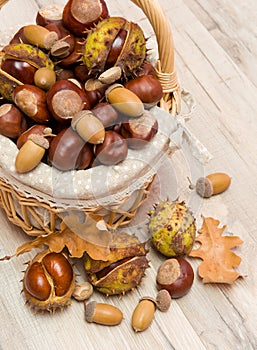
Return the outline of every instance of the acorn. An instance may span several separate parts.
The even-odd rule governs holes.
[[[49,144],[48,140],[44,138],[44,136],[36,134],[32,134],[30,135],[29,135],[27,140],[20,149],[16,157],[15,162],[15,167],[17,172],[20,173],[25,173],[30,171],[37,167],[38,165],[41,161],[45,154],[45,150],[49,148]]]
[[[197,181],[195,187],[196,191],[200,196],[204,198],[208,198],[214,195],[219,194],[227,190],[231,183],[231,177],[225,173],[221,172],[216,173],[210,174],[205,177],[200,177]]]
[[[85,142],[88,142],[94,144],[99,144],[103,143],[105,135],[105,130],[103,125],[101,121],[89,110],[84,110],[82,111],[77,113],[73,116],[71,124],[72,127]]]
[[[107,295],[121,295],[136,288],[141,282],[145,274],[145,270],[149,267],[147,258],[146,257],[148,251],[145,246],[146,242],[142,243],[137,237],[124,233],[120,233],[114,234],[110,247],[109,261],[94,260],[89,256],[86,257],[85,262],[85,268],[89,282],[93,285],[96,290]]]

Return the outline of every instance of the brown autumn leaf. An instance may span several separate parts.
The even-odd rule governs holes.
[[[198,249],[192,250],[188,256],[201,258],[203,261],[199,264],[198,273],[204,283],[223,283],[232,284],[237,278],[241,276],[234,268],[238,266],[241,262],[241,258],[232,251],[230,250],[244,242],[237,236],[221,236],[227,226],[218,227],[220,223],[218,220],[208,217],[209,218],[204,218],[202,227],[198,232],[200,233],[196,238],[196,242],[200,243],[200,247]]]
[[[61,230],[47,236],[40,236],[32,241],[26,242],[16,249],[16,256],[30,251],[34,248],[41,248],[47,245],[52,252],[61,252],[66,246],[72,258],[81,258],[85,252],[93,259],[98,260],[107,261],[109,257],[109,246],[112,236],[110,232],[106,228],[103,223],[100,224],[89,215],[87,215],[86,220],[82,223],[80,223],[76,215],[70,215],[65,217],[61,225]]]

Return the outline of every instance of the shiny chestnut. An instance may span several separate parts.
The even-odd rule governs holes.
[[[122,136],[127,139],[128,146],[133,149],[139,149],[145,146],[154,136],[158,130],[158,122],[154,116],[148,111],[145,111],[141,117],[135,118],[131,118],[122,124],[121,131]]]
[[[63,5],[53,4],[49,4],[40,8],[37,13],[36,18],[36,22],[37,24],[42,26],[46,26],[49,24],[61,24],[62,22]]]
[[[144,61],[142,65],[135,71],[135,76],[150,75],[157,77],[156,76],[156,70],[154,66],[148,61]]]
[[[93,161],[94,157],[93,145],[89,143],[85,143],[80,153],[80,162],[78,166],[77,165],[77,170],[84,170],[90,167]]]
[[[105,138],[103,143],[99,145],[96,146],[95,151],[96,158],[97,162],[106,165],[115,165],[123,161],[127,157],[128,149],[127,143],[125,139],[120,135],[114,131],[110,130],[105,132]]]
[[[79,88],[76,84],[68,80],[59,80],[54,84],[52,85],[47,94],[47,105],[52,115],[57,121],[61,123],[70,122],[74,114],[79,112],[86,108],[88,109],[90,107],[89,102],[83,90]]]
[[[65,26],[67,28],[73,33],[77,36],[83,36],[86,29],[91,27],[95,24],[100,20],[106,18],[108,15],[108,10],[106,4],[104,0],[68,0],[64,8],[63,13],[62,19]]]
[[[102,122],[105,128],[110,128],[114,126],[117,122],[118,118],[118,114],[116,110],[110,104],[106,102],[100,102],[102,103],[98,103],[92,110],[93,114]]]
[[[151,107],[157,104],[161,99],[163,95],[163,91],[162,86],[157,78],[152,75],[144,75],[137,77],[134,79],[129,80],[125,85],[125,87],[136,94],[144,104],[147,108]]]
[[[28,63],[24,61],[21,61],[13,59],[4,59],[1,65],[1,69],[3,70],[24,84],[33,84],[34,80],[34,75],[37,69]]]
[[[59,132],[52,140],[48,152],[48,160],[50,164],[61,171],[65,171],[77,169],[81,166],[84,149],[85,141],[70,127],[68,127]]]
[[[179,298],[183,296],[188,293],[192,286],[194,279],[194,272],[189,262],[183,258],[171,258],[173,259],[168,259],[161,264],[158,270],[156,280],[158,290],[159,289],[166,289],[170,294],[172,298]]]
[[[33,85],[28,84],[24,84],[16,87],[13,92],[13,100],[16,105],[20,109],[29,117],[38,123],[46,124],[50,121],[51,117],[47,108],[46,97],[46,93],[41,89]]]
[[[25,117],[24,116],[17,107],[12,104],[8,103],[6,103],[0,106],[0,134],[4,135],[4,136],[12,138],[16,138],[20,136],[27,128],[27,122]]]

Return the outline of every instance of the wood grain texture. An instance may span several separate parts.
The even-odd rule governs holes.
[[[220,220],[222,225],[227,225],[227,234],[239,235],[245,243],[235,251],[244,259],[238,270],[245,276],[231,285],[203,285],[198,276],[189,294],[179,300],[173,300],[170,310],[166,313],[157,312],[149,329],[136,335],[131,328],[131,312],[141,297],[147,295],[156,296],[155,277],[159,265],[164,259],[151,250],[150,254],[151,266],[141,287],[120,299],[116,297],[107,298],[94,292],[93,300],[108,302],[121,308],[124,314],[124,321],[118,327],[107,327],[85,323],[83,305],[74,301],[71,307],[54,315],[34,315],[24,303],[20,281],[23,275],[24,263],[34,256],[35,252],[4,262],[0,262],[0,348],[4,350],[66,350],[79,348],[86,349],[166,349],[185,350],[244,349],[255,350],[257,346],[257,308],[256,304],[257,292],[257,218],[256,214],[257,128],[256,104],[257,98],[257,80],[256,69],[257,61],[256,30],[257,2],[253,0],[246,1],[190,0],[159,0],[170,21],[175,45],[175,62],[182,87],[192,93],[197,104],[188,126],[193,133],[208,149],[214,158],[204,166],[192,156],[186,145],[159,171],[150,202],[158,197],[174,199],[178,196],[187,201],[197,217],[197,226],[201,227],[201,215],[214,217]],[[0,28],[2,32],[13,23],[17,25],[34,21],[37,9],[48,1],[37,0],[10,0],[0,11]],[[204,200],[188,189],[187,176],[194,182],[200,176],[217,171],[224,171],[232,176],[232,184],[228,191],[220,195]],[[20,229],[12,225],[1,209],[0,257],[14,252],[17,246],[29,239]],[[141,24],[151,36],[151,27],[140,10],[128,1],[107,0],[112,14],[120,14]],[[147,203],[141,210],[130,230],[144,238],[148,236],[142,219],[151,203]],[[82,261],[78,261],[75,266],[79,282],[85,279]],[[190,259],[196,275],[199,261]]]

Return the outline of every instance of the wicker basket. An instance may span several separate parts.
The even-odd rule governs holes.
[[[138,209],[147,198],[153,180],[158,167],[158,162],[156,159],[156,166],[144,168],[138,179],[128,186],[130,188],[117,188],[117,193],[109,195],[105,193],[99,201],[99,194],[96,201],[80,197],[74,201],[68,198],[61,201],[57,199],[55,195],[47,194],[41,189],[32,190],[25,184],[20,182],[18,178],[13,177],[9,170],[0,167],[0,204],[4,209],[10,221],[22,228],[29,236],[35,236],[50,235],[58,230],[64,215],[71,212],[75,212],[83,216],[87,213],[92,213],[100,217],[104,218],[109,228],[115,229],[120,226],[128,224],[134,217]],[[180,112],[181,92],[174,66],[174,49],[172,35],[169,24],[157,0],[132,0],[145,14],[151,24],[156,35],[158,45],[159,57],[156,66],[158,77],[163,87],[164,95],[162,100],[160,106],[171,119],[175,125],[173,116]],[[161,154],[171,151],[168,144],[161,150]],[[2,1],[0,4],[0,8],[6,2]],[[158,155],[159,163],[162,157]],[[44,164],[43,167],[49,167]]]

